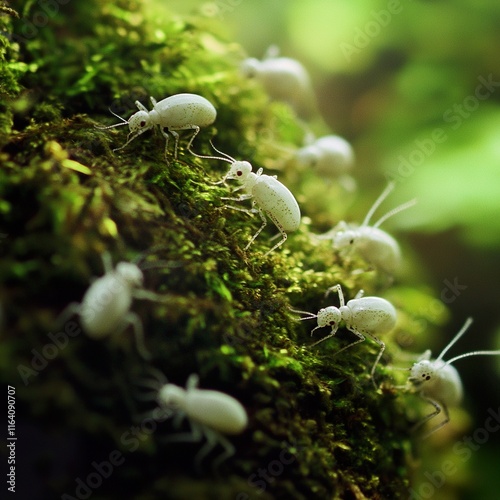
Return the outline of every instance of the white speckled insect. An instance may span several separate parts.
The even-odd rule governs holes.
[[[376,268],[391,275],[398,268],[401,259],[401,255],[399,245],[395,239],[386,232],[378,227],[389,218],[402,211],[416,204],[416,199],[411,200],[395,208],[384,215],[372,226],[368,225],[373,214],[380,205],[395,187],[395,183],[391,182],[375,202],[367,214],[361,225],[353,224],[348,224],[342,221],[330,231],[322,235],[317,236],[321,239],[331,239],[333,242],[333,248],[341,250],[348,248],[354,249],[362,258],[371,264]]]
[[[233,397],[220,391],[203,389],[198,388],[199,377],[195,374],[191,374],[186,383],[186,389],[168,382],[164,374],[153,368],[149,370],[154,374],[156,380],[145,381],[144,385],[154,390],[154,394],[144,394],[139,398],[143,400],[156,400],[162,411],[174,413],[174,426],[178,428],[184,417],[189,420],[192,432],[176,434],[167,438],[165,442],[200,442],[204,435],[207,441],[197,454],[195,460],[195,466],[199,470],[203,458],[219,443],[225,450],[213,464],[214,469],[234,454],[235,448],[223,435],[239,435],[248,427],[248,415],[241,403]]]
[[[279,50],[276,46],[272,46],[267,50],[262,62],[255,58],[249,58],[243,61],[241,65],[241,71],[243,75],[249,78],[255,78],[262,84],[269,96],[273,99],[286,102],[292,106],[299,116],[308,117],[314,109],[314,93],[309,75],[303,65],[296,60],[284,57],[279,57]]]
[[[350,143],[343,138],[337,135],[328,135],[317,139],[296,151],[295,158],[299,166],[312,169],[321,175],[327,178],[342,177],[351,170],[355,160],[354,152]]]
[[[473,351],[459,355],[447,361],[442,360],[445,354],[464,334],[472,323],[472,318],[468,318],[461,329],[435,360],[431,359],[431,351],[427,350],[413,366],[410,370],[410,375],[407,383],[414,392],[418,393],[420,397],[434,407],[435,411],[426,416],[413,427],[414,431],[443,411],[445,415],[445,419],[430,430],[424,437],[428,437],[450,421],[448,408],[458,406],[462,400],[463,392],[462,383],[458,371],[452,366],[453,362],[466,357],[478,355],[500,355],[500,350],[492,351]]]
[[[195,94],[184,93],[174,95],[157,102],[154,98],[150,97],[154,109],[150,111],[138,101],[134,102],[139,110],[127,120],[117,115],[111,110],[112,114],[119,118],[123,122],[105,127],[95,127],[103,130],[128,125],[130,131],[126,143],[122,146],[112,151],[117,151],[122,149],[144,132],[158,125],[162,134],[166,138],[165,152],[167,158],[169,137],[169,133],[173,135],[175,140],[174,159],[177,158],[179,135],[176,131],[189,129],[194,130],[187,147],[188,151],[201,127],[209,126],[215,121],[216,111],[213,105],[205,98]]]
[[[252,208],[248,209],[227,205],[226,207],[252,215],[257,212],[262,220],[262,224],[244,249],[247,250],[267,224],[266,213],[279,230],[283,238],[269,250],[265,255],[269,254],[284,243],[287,238],[287,232],[295,231],[299,227],[301,216],[300,209],[294,195],[274,176],[262,175],[263,168],[258,169],[257,173],[252,172],[252,165],[247,161],[237,161],[230,156],[217,150],[223,157],[206,156],[198,155],[191,151],[191,153],[200,158],[221,160],[231,164],[231,168],[219,183],[222,183],[229,179],[236,179],[241,185],[232,192],[243,189],[246,193],[235,198],[225,197],[221,199],[231,201],[243,201],[252,198]]]
[[[317,314],[292,309],[293,312],[308,315],[300,320],[316,319],[318,324],[311,332],[311,337],[316,330],[327,326],[331,328],[331,333],[312,345],[313,347],[335,335],[341,322],[345,322],[346,328],[357,336],[358,340],[346,346],[335,353],[335,355],[365,340],[365,334],[375,341],[381,347],[370,372],[370,376],[374,384],[374,373],[377,365],[385,349],[385,343],[374,335],[388,332],[393,329],[396,323],[396,310],[390,302],[380,297],[364,297],[361,289],[354,298],[345,303],[344,296],[340,285],[334,285],[327,290],[325,297],[332,291],[338,292],[340,307],[331,306],[320,309]]]
[[[95,279],[86,292],[81,303],[70,303],[58,318],[57,323],[62,324],[70,317],[75,314],[79,316],[82,328],[90,338],[99,339],[122,333],[129,324],[133,326],[138,352],[145,359],[150,359],[151,355],[145,346],[142,324],[139,316],[130,310],[133,298],[161,302],[165,302],[167,297],[142,289],[144,277],[142,271],[136,263],[119,262],[113,270],[110,254],[103,252],[102,257],[105,273],[102,277]]]

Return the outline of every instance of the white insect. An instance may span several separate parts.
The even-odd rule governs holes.
[[[154,390],[154,394],[144,394],[139,398],[146,401],[155,399],[163,412],[174,415],[174,427],[178,428],[184,417],[189,420],[192,432],[176,434],[167,438],[166,442],[200,442],[204,435],[207,441],[197,454],[195,458],[195,466],[199,470],[203,458],[219,443],[225,450],[213,463],[214,469],[234,454],[235,448],[223,435],[239,435],[248,427],[248,415],[241,403],[232,396],[219,391],[198,388],[199,377],[195,374],[191,374],[186,383],[186,389],[168,382],[165,376],[155,368],[149,368],[157,380],[144,381],[144,385]]]
[[[363,297],[364,293],[361,289],[354,298],[345,303],[341,285],[334,285],[327,290],[325,297],[332,291],[337,292],[339,299],[339,307],[331,306],[320,309],[317,314],[291,309],[295,313],[306,314],[301,320],[316,319],[318,324],[311,332],[311,337],[316,330],[327,326],[331,328],[331,333],[311,345],[315,346],[335,335],[341,323],[344,322],[347,329],[356,335],[359,339],[334,353],[335,355],[365,340],[365,334],[375,341],[379,346],[379,352],[370,372],[370,376],[374,384],[374,373],[377,365],[385,349],[385,343],[379,339],[376,335],[388,332],[393,329],[396,323],[396,311],[393,305],[385,299],[378,297]]]
[[[305,117],[311,114],[315,107],[314,100],[314,93],[312,87],[311,80],[308,73],[301,63],[294,59],[283,57],[279,57],[279,49],[275,46],[270,46],[261,62],[255,58],[249,58],[243,61],[241,65],[241,71],[243,75],[249,78],[255,78],[261,83],[268,94],[272,99],[286,102],[292,106],[299,116]]]
[[[143,289],[144,276],[142,271],[136,263],[119,262],[114,270],[109,253],[103,253],[102,257],[105,273],[102,277],[95,279],[86,292],[81,303],[70,303],[58,318],[57,323],[62,324],[70,317],[75,314],[79,316],[82,328],[89,337],[95,339],[100,339],[111,336],[113,334],[120,335],[129,324],[133,326],[138,352],[145,359],[150,359],[151,355],[145,346],[142,323],[139,316],[130,310],[133,299],[140,299],[160,302],[165,301],[165,297]]]
[[[418,393],[421,398],[432,405],[436,409],[415,425],[413,430],[417,429],[443,411],[445,416],[444,420],[432,428],[424,437],[427,437],[448,423],[450,419],[448,409],[460,405],[463,395],[463,389],[461,379],[458,372],[452,365],[455,361],[466,357],[478,355],[500,355],[500,350],[490,351],[473,351],[459,355],[447,361],[442,360],[445,354],[465,333],[474,320],[468,318],[461,329],[443,350],[436,359],[431,359],[431,351],[427,350],[413,366],[410,370],[410,375],[406,385],[414,392]]]
[[[299,166],[312,169],[319,174],[328,178],[345,176],[353,167],[355,159],[354,152],[350,143],[343,138],[337,135],[328,135],[317,139],[296,151],[295,158]]]
[[[105,127],[95,127],[103,130],[128,125],[130,131],[126,143],[122,146],[112,151],[117,151],[122,149],[144,132],[158,125],[162,134],[166,138],[165,152],[167,158],[169,137],[169,132],[175,139],[174,159],[177,158],[179,135],[176,131],[183,130],[194,130],[187,147],[188,151],[201,128],[212,124],[216,117],[216,111],[213,105],[205,98],[195,94],[183,93],[174,95],[157,102],[154,98],[150,97],[153,109],[150,111],[138,101],[134,102],[139,110],[127,120],[109,111],[123,122]]]
[[[219,183],[235,178],[241,185],[232,192],[242,189],[246,192],[237,198],[225,197],[221,199],[231,201],[241,201],[252,199],[252,208],[248,209],[227,205],[226,207],[252,215],[258,212],[263,224],[253,236],[245,248],[246,251],[268,223],[265,214],[269,217],[280,231],[282,239],[264,254],[267,255],[283,244],[287,238],[287,232],[295,231],[299,227],[301,216],[300,209],[294,195],[274,176],[262,175],[263,168],[258,169],[257,173],[252,172],[252,165],[247,161],[237,161],[230,156],[217,150],[223,157],[206,156],[198,155],[191,151],[191,153],[200,158],[221,160],[231,164],[231,168]]]
[[[351,249],[358,253],[363,259],[379,270],[391,275],[398,267],[401,260],[401,254],[399,245],[395,239],[386,232],[380,229],[379,226],[388,219],[398,213],[416,204],[416,199],[411,200],[393,209],[380,218],[376,223],[371,226],[369,225],[371,217],[379,206],[395,187],[395,183],[391,182],[375,202],[370,209],[361,225],[355,224],[349,224],[342,221],[330,231],[317,237],[321,239],[331,239],[333,242],[333,247],[338,250]]]

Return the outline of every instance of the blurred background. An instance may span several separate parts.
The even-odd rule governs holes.
[[[402,235],[403,245],[419,264],[418,279],[429,286],[451,311],[450,320],[441,337],[428,347],[437,355],[470,315],[475,319],[471,330],[451,352],[450,356],[477,349],[500,349],[500,312],[498,290],[500,279],[500,3],[494,0],[302,0],[220,0],[211,2],[185,0],[169,4],[172,11],[187,15],[200,13],[216,25],[219,33],[242,46],[246,57],[262,58],[269,46],[275,44],[284,56],[298,59],[311,73],[320,113],[311,126],[316,134],[337,133],[352,142],[357,158],[354,175],[360,188],[355,196],[346,196],[345,211],[352,221],[360,221],[388,180],[396,180],[397,188],[385,206],[391,208],[414,197],[418,197],[418,205],[390,220],[385,227]],[[466,391],[465,409],[473,416],[467,435],[471,436],[489,418],[488,409],[500,410],[500,357],[476,358],[457,361]],[[499,431],[489,434],[468,459],[469,472],[466,478],[453,478],[453,482],[470,484],[463,498],[496,499],[500,488],[500,435]],[[433,498],[445,498],[436,492]]]

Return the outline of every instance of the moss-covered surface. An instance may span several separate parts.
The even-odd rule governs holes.
[[[376,371],[383,390],[375,391],[367,375],[377,349],[369,341],[334,358],[333,353],[353,337],[342,328],[337,337],[311,350],[309,335],[314,322],[298,322],[288,308],[316,311],[336,299],[323,299],[326,288],[340,282],[349,300],[361,287],[369,294],[383,294],[394,302],[400,314],[396,331],[387,341],[389,355],[398,351],[395,339],[408,339],[443,322],[446,313],[429,294],[400,286],[385,290],[387,279],[372,272],[352,273],[364,263],[340,258],[326,242],[316,243],[309,232],[332,220],[331,210],[342,203],[334,185],[310,188],[315,176],[277,171],[280,177],[297,196],[304,218],[300,227],[279,250],[265,257],[272,232],[267,227],[247,252],[242,249],[259,226],[259,220],[224,207],[228,186],[210,184],[229,168],[224,162],[197,159],[184,150],[187,134],[183,134],[178,159],[167,164],[163,156],[164,138],[158,133],[145,133],[116,155],[111,150],[125,142],[125,128],[101,131],[93,125],[115,123],[107,108],[127,118],[138,100],[149,105],[150,94],[158,99],[182,92],[199,93],[214,103],[219,115],[214,125],[199,132],[193,149],[210,155],[209,137],[222,151],[264,167],[267,174],[282,166],[279,150],[301,142],[303,131],[285,105],[272,104],[254,83],[243,80],[236,70],[242,49],[227,41],[202,16],[182,20],[166,9],[145,13],[139,1],[52,2],[58,7],[49,12],[35,2],[9,2],[20,14],[1,11],[0,228],[0,269],[3,341],[0,359],[2,378],[17,389],[19,434],[32,435],[33,446],[20,442],[18,454],[31,463],[30,480],[48,498],[77,494],[77,477],[83,480],[116,449],[125,458],[93,493],[92,498],[180,499],[311,498],[406,498],[409,486],[411,445],[404,401],[393,388],[385,357]],[[173,432],[170,421],[135,431],[147,406],[137,401],[138,381],[148,375],[148,365],[137,353],[131,332],[103,341],[90,340],[82,332],[54,352],[49,346],[57,317],[70,301],[80,301],[92,277],[102,275],[101,253],[108,250],[115,262],[132,259],[150,248],[157,248],[148,259],[171,262],[168,267],[146,270],[146,288],[166,295],[164,304],[136,301],[132,308],[141,316],[153,364],[173,382],[183,386],[191,373],[199,373],[201,387],[225,391],[240,400],[250,414],[248,431],[231,439],[237,452],[214,473],[209,465],[221,450],[216,448],[204,461],[201,475],[194,471],[193,459],[201,443],[165,443],[161,440]],[[38,361],[36,352],[53,359]],[[45,12],[47,25],[38,25]]]

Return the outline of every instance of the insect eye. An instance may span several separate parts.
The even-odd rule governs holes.
[[[237,176],[241,176],[242,175],[242,171],[240,170],[238,171],[237,172]]]
[[[146,123],[143,119],[140,123],[140,127],[144,127],[146,124]]]

